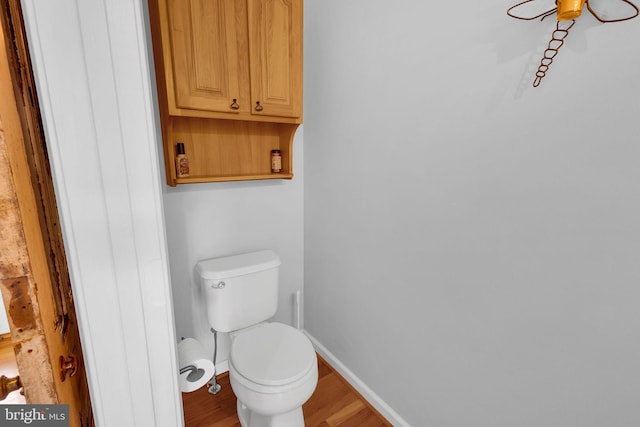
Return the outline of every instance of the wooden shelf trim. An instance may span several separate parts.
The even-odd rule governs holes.
[[[200,176],[196,176],[176,179],[176,184],[190,184],[197,183],[216,182],[233,181],[256,180],[281,179],[293,179],[293,173],[284,174],[282,173],[273,173],[268,175],[242,175]]]

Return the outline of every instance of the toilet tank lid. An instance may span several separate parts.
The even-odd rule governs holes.
[[[277,254],[270,250],[263,250],[254,252],[230,256],[202,260],[197,263],[196,269],[200,277],[207,279],[222,279],[240,276],[270,269],[278,267],[281,263]]]

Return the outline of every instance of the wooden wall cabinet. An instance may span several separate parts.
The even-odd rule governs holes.
[[[302,120],[302,0],[149,0],[149,6],[168,185],[198,182],[258,179],[292,178],[292,143],[295,132]],[[177,142],[184,142],[190,165],[190,177],[177,179],[174,162]],[[271,173],[271,149],[280,149],[282,154],[282,172]]]

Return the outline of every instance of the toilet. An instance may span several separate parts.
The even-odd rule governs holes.
[[[273,251],[266,250],[238,255],[202,260],[196,266],[209,324],[216,331],[230,334],[231,344],[229,359],[229,374],[231,386],[237,398],[237,411],[242,427],[304,427],[302,406],[312,394],[317,384],[318,375],[316,354],[310,341],[302,332],[288,325],[276,322],[266,322],[276,313],[278,302],[279,273],[280,259]]]

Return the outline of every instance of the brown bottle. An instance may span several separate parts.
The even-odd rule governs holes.
[[[280,173],[282,169],[282,167],[281,150],[277,149],[275,149],[271,151],[271,165],[272,173]]]
[[[178,141],[176,149],[177,153],[175,161],[176,161],[176,175],[178,178],[187,177],[189,176],[189,162],[188,158],[185,153],[184,143]]]

